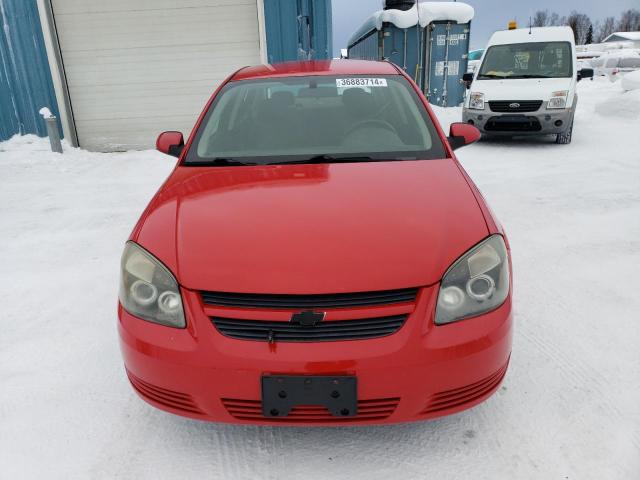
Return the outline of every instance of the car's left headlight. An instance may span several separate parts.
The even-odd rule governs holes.
[[[547,108],[550,109],[561,109],[566,108],[568,93],[568,91],[557,91],[552,93],[550,100],[548,101]]]
[[[442,279],[436,309],[435,324],[442,325],[475,316],[493,310],[502,305],[509,293],[509,263],[507,251],[502,235],[493,235],[476,246],[466,253],[449,268]]]
[[[485,106],[485,97],[483,93],[479,92],[471,92],[469,98],[469,109],[484,110]]]
[[[134,242],[127,242],[122,258],[119,298],[123,308],[133,315],[149,321],[171,327],[182,328],[186,326],[182,301],[178,284],[172,273],[158,260],[152,255]]]

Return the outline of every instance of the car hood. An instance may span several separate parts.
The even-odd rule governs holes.
[[[141,219],[132,238],[164,262],[176,275],[179,283],[186,288],[200,290],[257,293],[333,293],[391,289],[427,285],[438,282],[453,261],[489,233],[475,196],[454,159],[438,160],[310,165],[284,165],[237,167],[178,167],[156,196]]]
[[[501,80],[474,80],[470,91],[484,93],[485,97],[485,101],[514,100],[548,100],[554,91],[570,90],[572,78],[550,78],[548,79],[523,79]]]

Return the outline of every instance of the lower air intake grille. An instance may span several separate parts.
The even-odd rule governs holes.
[[[432,396],[427,407],[420,413],[425,414],[432,413],[457,407],[474,401],[482,397],[496,388],[505,376],[508,365],[508,361],[502,368],[490,376],[478,382],[459,388],[440,392]]]
[[[252,308],[294,309],[295,310],[364,307],[400,303],[415,302],[418,288],[407,289],[350,293],[297,295],[285,294],[259,294],[212,292],[201,292],[204,304],[229,307]]]
[[[239,420],[255,421],[266,420],[271,422],[320,423],[345,423],[370,420],[383,420],[393,414],[399,403],[399,398],[372,399],[368,400],[359,400],[357,404],[357,415],[350,417],[335,417],[323,406],[298,406],[293,408],[287,417],[263,417],[262,412],[262,403],[258,400],[231,399],[225,398],[221,401],[229,414]]]
[[[127,375],[134,389],[142,396],[148,399],[170,408],[193,414],[202,414],[204,413],[197,405],[191,396],[187,394],[159,387],[151,384],[140,379],[127,370]]]
[[[211,317],[212,322],[220,333],[228,337],[244,340],[288,342],[312,342],[352,340],[376,338],[392,334],[399,330],[407,319],[407,315],[392,316],[366,319],[339,321],[324,321],[312,326],[304,326],[288,322],[275,321],[244,320],[216,317]]]

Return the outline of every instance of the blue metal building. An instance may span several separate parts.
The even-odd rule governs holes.
[[[4,28],[0,29],[0,141],[5,140],[16,134],[33,133],[42,136],[46,136],[46,129],[43,119],[38,113],[40,108],[47,107],[59,118],[59,113],[43,37],[36,0],[0,0],[0,23]]]
[[[277,63],[285,61],[302,60],[319,60],[332,58],[332,17],[331,0],[264,0],[265,24],[267,43],[267,57],[268,63]]]
[[[402,68],[415,80],[432,104],[443,106],[456,106],[462,104],[465,93],[465,88],[462,82],[462,75],[466,72],[468,59],[470,22],[474,14],[472,7],[461,2],[420,2],[420,11],[416,5],[407,10],[388,9],[374,13],[350,39],[348,53],[349,58],[390,61]]]

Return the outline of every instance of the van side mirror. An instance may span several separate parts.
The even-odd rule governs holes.
[[[455,150],[461,147],[469,145],[476,142],[480,139],[481,135],[480,131],[474,126],[467,123],[459,122],[455,123],[452,123],[450,127],[450,131],[448,139],[450,145],[453,150]]]
[[[161,152],[178,158],[184,148],[184,140],[182,132],[172,131],[168,131],[160,134],[157,139],[156,144],[156,149]]]
[[[474,73],[464,73],[462,79],[463,83],[465,83],[467,89],[469,89],[473,80],[474,76]]]
[[[579,81],[586,78],[592,78],[594,75],[594,70],[591,68],[582,68],[582,69],[578,71],[577,81],[578,80]]]

